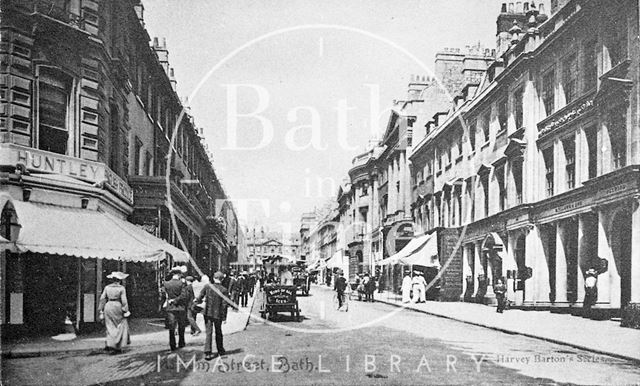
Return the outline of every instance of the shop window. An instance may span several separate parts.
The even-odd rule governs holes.
[[[542,81],[542,102],[545,115],[547,116],[553,113],[555,108],[555,73],[553,69],[551,69],[543,76]]]
[[[584,90],[587,91],[592,89],[596,87],[598,78],[598,70],[597,47],[597,40],[593,40],[588,42],[584,44],[583,76]]]
[[[626,164],[626,114],[623,112],[617,111],[612,113],[610,117],[609,133],[611,144],[611,149],[613,165],[614,170],[624,167]]]
[[[575,100],[577,93],[577,78],[578,74],[577,61],[577,56],[575,53],[569,55],[563,62],[562,72],[562,77],[563,89],[565,100],[565,104],[568,104]]]
[[[547,197],[551,197],[554,193],[554,159],[553,146],[543,150],[543,156],[545,167],[545,173],[546,193]]]
[[[506,133],[507,129],[508,122],[508,118],[507,99],[505,98],[498,102],[498,118],[500,127],[499,132],[500,133]]]
[[[65,74],[55,69],[40,67],[38,78],[38,108],[39,128],[38,141],[40,149],[60,154],[67,154],[69,138],[69,121],[71,101],[71,97],[72,79]]]
[[[575,186],[575,139],[576,138],[572,137],[563,141],[563,146],[565,157],[565,171],[566,185],[567,189],[573,189]]]
[[[513,111],[516,128],[517,130],[523,127],[523,87],[520,87],[514,92],[513,97]]]
[[[585,134],[587,142],[588,150],[588,177],[589,179],[593,178],[597,176],[597,160],[598,156],[597,141],[597,131],[596,126],[591,126],[585,130]]]

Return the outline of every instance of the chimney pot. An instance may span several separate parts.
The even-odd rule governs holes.
[[[514,3],[509,3],[509,13],[514,13]]]
[[[528,2],[524,2],[523,6],[523,10],[525,13],[529,11],[529,4]]]
[[[502,3],[501,8],[501,13],[507,13],[507,3]]]
[[[523,2],[516,2],[516,13],[521,13],[523,12],[522,3]]]
[[[156,47],[158,46],[158,39],[159,38],[155,37],[153,39],[153,46]]]

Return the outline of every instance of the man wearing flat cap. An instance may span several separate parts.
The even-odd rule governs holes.
[[[226,288],[221,284],[225,274],[219,271],[213,275],[213,283],[205,285],[196,299],[194,303],[199,304],[206,298],[206,303],[203,311],[206,327],[206,335],[204,351],[206,361],[213,359],[212,350],[212,334],[214,329],[218,356],[222,356],[226,353],[223,345],[222,324],[226,319],[228,302],[224,299],[229,299],[229,294]]]
[[[172,351],[185,346],[185,339],[184,335],[187,322],[188,294],[186,285],[182,281],[182,270],[178,267],[174,267],[171,271],[172,276],[170,280],[165,281],[162,302],[166,301],[166,325],[169,330],[169,344]],[[176,348],[175,335],[175,331],[177,325],[179,338],[178,345]]]

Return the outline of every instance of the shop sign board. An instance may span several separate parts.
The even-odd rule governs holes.
[[[18,164],[23,164],[29,172],[33,172],[57,174],[68,176],[84,181],[96,184],[101,183],[119,196],[133,203],[133,191],[126,182],[103,163],[95,162],[53,153],[37,149],[29,148],[11,144],[4,144],[0,146],[0,165],[9,165],[14,166]]]

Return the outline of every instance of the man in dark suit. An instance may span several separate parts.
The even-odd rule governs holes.
[[[221,284],[224,274],[218,271],[213,275],[213,283],[209,284],[204,287],[194,302],[199,305],[206,296],[206,304],[203,313],[206,325],[206,337],[204,351],[206,361],[213,359],[212,350],[212,337],[213,329],[215,329],[215,337],[218,356],[223,356],[226,352],[223,345],[222,323],[226,321],[228,303],[225,298],[229,299],[229,294],[226,288]]]
[[[170,280],[165,281],[163,294],[162,298],[162,302],[167,301],[166,312],[166,325],[169,330],[169,342],[171,350],[176,350],[175,333],[176,325],[178,328],[178,333],[179,337],[178,348],[185,347],[185,339],[184,335],[187,322],[187,315],[186,317],[188,295],[187,288],[181,280],[182,272],[179,267],[171,270],[172,276]]]

